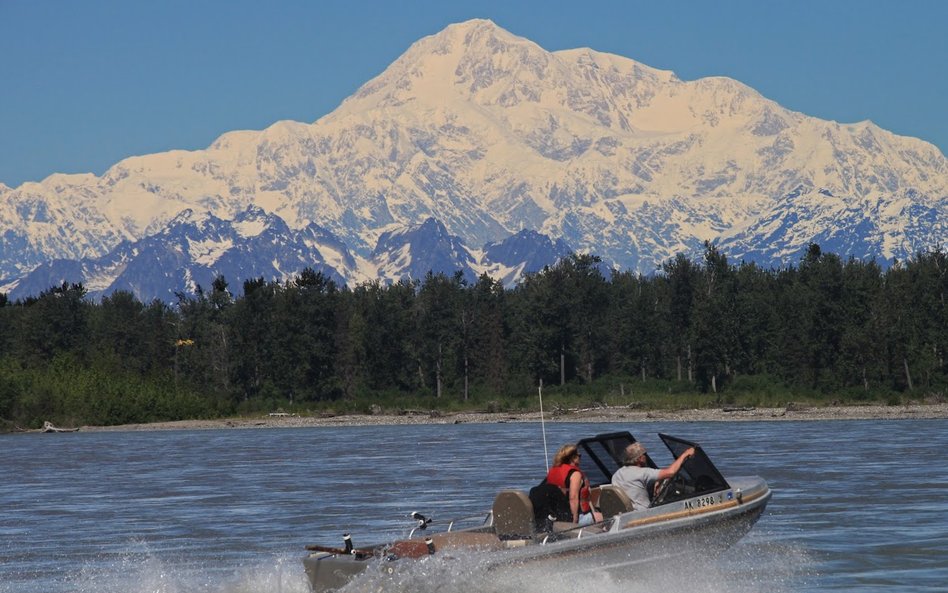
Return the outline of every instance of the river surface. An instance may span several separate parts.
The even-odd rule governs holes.
[[[539,423],[504,423],[278,429],[73,433],[0,435],[0,593],[307,593],[301,562],[305,544],[339,545],[348,531],[358,547],[406,534],[412,523],[406,515],[419,510],[438,520],[486,513],[499,487],[530,488],[545,474],[543,434]],[[563,593],[594,588],[597,593],[753,593],[834,591],[899,593],[948,591],[948,423],[944,420],[649,423],[620,424],[546,423],[549,455],[561,444],[592,434],[628,429],[646,444],[658,464],[672,461],[656,435],[664,432],[699,442],[726,476],[755,474],[766,477],[775,494],[767,510],[750,534],[710,566],[668,566],[661,576],[621,585],[606,580],[575,584],[551,574],[528,582],[491,582],[479,573],[454,566],[428,567],[405,582],[353,587],[354,591],[425,593]]]

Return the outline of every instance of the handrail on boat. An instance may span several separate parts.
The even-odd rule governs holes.
[[[567,532],[575,532],[576,534],[575,540],[581,539],[586,531],[587,527],[590,527],[590,525],[583,525],[585,526],[569,529],[565,531],[548,533],[542,540],[540,543],[542,545],[546,545],[551,536],[555,536]],[[556,538],[555,542],[557,540],[560,538]]]
[[[482,519],[480,515],[473,515],[466,517],[455,518],[447,522],[447,525],[444,531],[439,531],[445,533],[452,532],[455,524],[465,522],[478,520],[482,521],[485,526],[492,526],[492,513],[488,512]],[[428,520],[423,526],[419,524],[412,528],[408,535],[408,539],[411,539],[417,531],[426,529],[428,525],[445,525],[441,522],[432,520]]]

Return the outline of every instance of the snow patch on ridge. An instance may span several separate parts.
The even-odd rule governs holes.
[[[469,247],[499,241],[522,229],[535,229],[626,269],[649,273],[678,251],[694,257],[705,240],[715,241],[731,255],[768,264],[794,263],[809,241],[826,236],[859,257],[905,258],[942,242],[948,226],[948,162],[936,147],[921,140],[897,136],[869,122],[839,124],[787,110],[738,81],[717,76],[690,82],[627,58],[584,48],[550,52],[485,20],[476,20],[454,25],[416,42],[385,71],[366,83],[332,113],[311,124],[282,120],[263,130],[224,133],[205,151],[176,151],[126,158],[101,175],[56,175],[12,189],[0,185],[0,280],[16,279],[50,260],[106,256],[124,242],[142,241],[165,229],[186,210],[197,229],[208,220],[233,221],[252,204],[280,218],[295,231],[314,223],[338,236],[340,244],[310,246],[345,277],[371,279],[407,269],[425,255],[369,255],[385,233],[433,218]],[[263,245],[249,241],[266,230],[265,216],[234,224],[232,240],[266,251]],[[194,245],[201,266],[218,261],[231,247],[207,236]],[[255,265],[273,268],[269,251]],[[279,268],[297,260],[282,253]],[[286,249],[300,249],[292,239]]]
[[[212,240],[206,240],[204,241],[191,241],[189,244],[189,252],[194,262],[208,267],[214,264],[225,253],[233,247],[233,240],[216,241]]]

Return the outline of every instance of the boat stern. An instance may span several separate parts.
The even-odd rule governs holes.
[[[304,568],[313,593],[321,593],[336,590],[342,587],[355,577],[365,571],[369,560],[357,560],[353,555],[344,555],[325,552],[312,552],[303,558]]]

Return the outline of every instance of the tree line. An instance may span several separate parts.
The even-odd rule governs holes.
[[[142,302],[122,290],[92,302],[81,284],[64,283],[33,297],[12,302],[0,293],[0,420],[33,426],[51,417],[96,425],[213,416],[278,405],[364,404],[407,395],[431,402],[521,398],[535,396],[537,385],[591,388],[601,382],[660,382],[719,397],[746,376],[828,397],[910,393],[943,397],[948,378],[945,354],[948,347],[948,256],[939,249],[887,267],[823,252],[813,243],[797,265],[768,270],[751,263],[733,264],[710,243],[697,262],[679,255],[652,275],[604,270],[598,256],[574,254],[526,278],[510,290],[485,274],[468,284],[461,275],[430,274],[421,281],[371,282],[348,288],[309,268],[286,282],[244,280],[242,297],[235,298],[223,276],[193,295],[179,294],[176,305]]]

